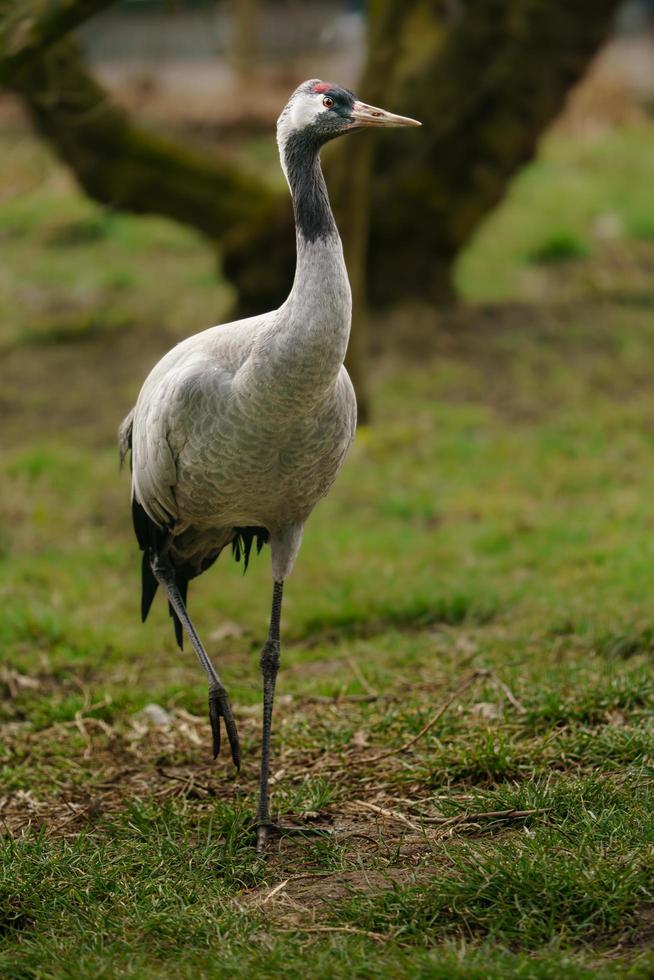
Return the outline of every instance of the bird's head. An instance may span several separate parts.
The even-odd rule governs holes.
[[[318,146],[340,135],[364,128],[416,127],[422,125],[417,120],[395,114],[359,101],[352,92],[335,84],[312,78],[298,86],[278,119],[277,128],[278,141],[281,151],[291,137],[299,137]]]

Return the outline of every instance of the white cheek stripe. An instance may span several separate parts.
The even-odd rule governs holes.
[[[295,98],[279,118],[277,128],[277,139],[280,152],[281,165],[288,182],[283,151],[283,147],[291,133],[303,128],[313,123],[321,113],[329,111],[322,103],[323,95],[318,93],[303,93]]]
[[[322,112],[329,111],[322,104],[323,95],[317,94],[312,94],[308,93],[296,99],[292,107],[291,117],[293,129],[300,129],[313,123]]]

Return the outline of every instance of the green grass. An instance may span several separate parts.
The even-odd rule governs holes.
[[[521,172],[511,185],[506,202],[481,226],[473,245],[462,257],[458,267],[458,285],[466,296],[476,300],[542,299],[549,291],[564,292],[556,271],[561,259],[595,260],[574,262],[566,272],[565,284],[575,295],[580,291],[602,293],[635,288],[648,279],[646,255],[637,246],[654,238],[654,205],[648,190],[648,175],[654,162],[654,143],[649,125],[611,129],[595,136],[551,134],[543,142],[537,160]],[[617,230],[617,237],[603,242],[600,227],[605,216]]]
[[[105,211],[76,192],[71,178],[55,164],[49,152],[19,131],[3,135],[3,188],[1,237],[3,253],[11,255],[11,274],[0,277],[0,350],[16,344],[52,343],[82,339],[126,329],[156,325],[176,340],[198,328],[219,322],[227,309],[230,293],[214,274],[216,259],[209,249],[200,247],[197,236],[183,227],[154,217],[137,217]]]
[[[529,261],[536,263],[547,263],[560,262],[589,257],[589,250],[586,244],[580,239],[568,232],[555,232],[538,246],[529,256]]]
[[[0,323],[6,369],[0,509],[0,824],[0,975],[8,978],[175,977],[644,978],[654,973],[654,799],[654,588],[652,404],[654,291],[647,277],[654,204],[638,174],[652,168],[652,130],[645,126],[584,142],[551,137],[459,264],[460,283],[471,304],[418,367],[404,362],[373,377],[374,425],[360,434],[337,486],[312,517],[285,601],[283,659],[275,724],[273,809],[287,819],[333,833],[284,841],[264,860],[252,849],[260,723],[258,653],[265,631],[270,589],[267,553],[243,572],[227,558],[191,586],[193,617],[230,690],[242,739],[244,769],[236,778],[225,757],[210,761],[205,685],[191,653],[176,650],[164,601],[157,601],[146,627],[138,621],[139,562],[128,513],[128,475],[118,473],[113,434],[150,364],[180,336],[221,318],[229,293],[213,275],[214,257],[195,237],[164,222],[106,214],[82,199],[39,146],[7,137],[1,167],[9,193],[0,207],[8,273],[0,278]],[[593,240],[593,222],[606,211],[618,212],[625,235],[611,245]],[[138,715],[152,701],[170,712],[170,725],[153,727]],[[423,731],[446,700],[475,671],[479,672],[428,730]],[[576,262],[542,262],[544,257],[571,257],[570,242],[589,246]],[[476,301],[523,300],[488,310]],[[420,735],[409,750],[375,759]]]
[[[594,940],[601,944],[628,921],[628,917],[653,898],[654,827],[651,786],[634,784],[627,789],[592,781],[577,781],[572,787],[560,782],[554,791],[532,786],[510,795],[513,806],[539,805],[547,810],[545,820],[527,835],[517,833],[495,843],[492,849],[484,839],[462,847],[460,842],[441,848],[439,874],[430,884],[391,890],[382,897],[355,899],[338,910],[338,920],[354,922],[378,933],[391,933],[398,939],[423,945],[453,934],[463,938],[487,937],[510,947],[535,950],[552,943],[569,947]]]

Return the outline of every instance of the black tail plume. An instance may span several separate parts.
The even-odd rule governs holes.
[[[142,623],[146,620],[158,589],[159,584],[152,570],[152,562],[156,555],[160,555],[165,543],[167,531],[157,526],[138,502],[133,498],[132,503],[133,522],[136,538],[143,552],[142,563],[142,576],[141,615]],[[189,576],[186,569],[174,569],[176,584],[186,606]],[[173,622],[176,641],[179,647],[183,649],[183,627],[177,615],[169,602],[169,609]]]
[[[263,547],[269,540],[269,532],[265,527],[250,526],[244,527],[234,527],[234,533],[235,535],[232,541],[232,549],[235,560],[239,562],[242,554],[244,561],[244,574],[248,567],[252,546],[256,541],[256,551],[258,555]]]
[[[141,621],[145,622],[158,588],[158,583],[152,571],[151,562],[151,558],[152,552],[150,548],[146,548],[143,552],[142,559],[142,571],[141,578],[142,584],[141,607]]]

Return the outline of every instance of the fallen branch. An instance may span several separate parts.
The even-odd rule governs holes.
[[[401,813],[384,808],[374,804],[359,800],[354,800],[351,804],[378,814],[386,818],[395,820],[403,824],[413,831],[421,832],[422,828],[411,821]]]
[[[526,709],[518,699],[514,695],[506,683],[499,678],[494,672],[489,672],[489,677],[494,684],[504,693],[507,699],[511,704],[520,714],[526,714]]]
[[[364,764],[374,763],[386,758],[403,753],[413,746],[433,728],[453,703],[477,680],[482,677],[486,678],[490,676],[490,671],[483,669],[477,669],[455,689],[453,693],[444,701],[431,718],[416,735],[397,748],[389,750],[374,756],[358,760],[359,764]]]
[[[346,656],[346,660],[355,677],[366,691],[368,696],[374,698],[378,697],[378,692],[374,690],[366,678],[361,669],[354,659],[350,656]]]
[[[487,819],[509,820],[520,819],[547,812],[550,808],[534,808],[521,810],[512,808],[511,809],[458,814],[451,817],[435,817],[419,816],[420,824],[414,822],[400,812],[379,806],[365,801],[355,800],[352,805],[378,814],[384,817],[401,823],[416,832],[426,833],[425,824],[436,825],[441,828],[451,826],[473,823]]]
[[[330,872],[315,872],[293,875],[274,886],[261,901],[257,903],[259,906],[265,905],[269,900],[282,891],[292,882],[305,879],[330,877],[338,872],[328,871]]]
[[[506,820],[526,818],[526,817],[547,812],[551,809],[549,808],[534,808],[522,810],[514,809],[480,812],[468,814],[459,814],[452,817],[421,817],[423,823],[437,824],[443,826],[465,823],[476,822],[483,819],[501,819]]]

